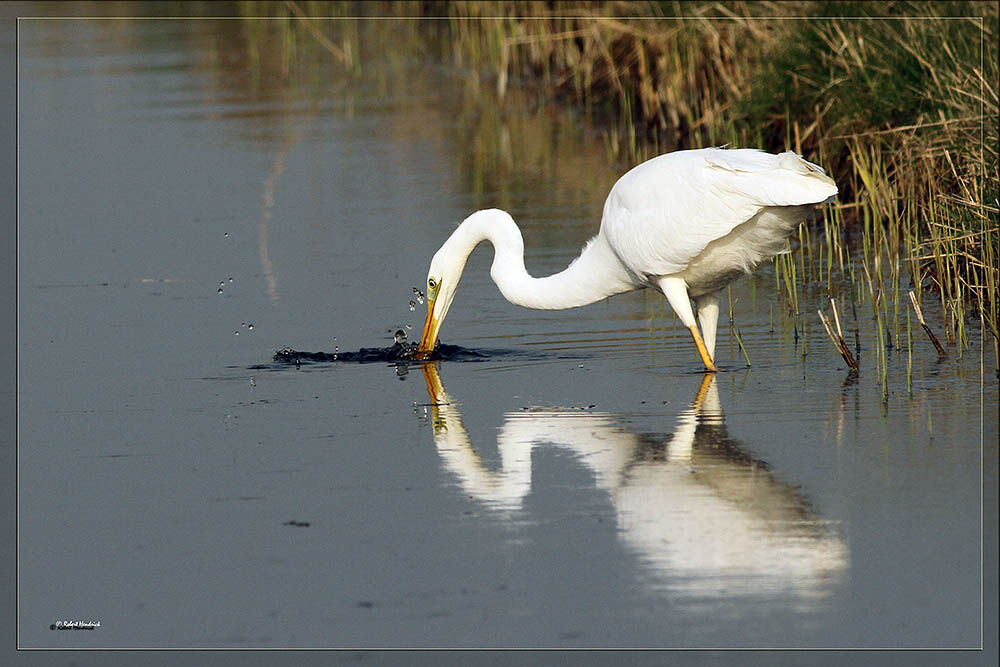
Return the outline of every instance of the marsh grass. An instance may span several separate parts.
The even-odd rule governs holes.
[[[734,300],[732,294],[732,289],[731,285],[727,287],[727,291],[729,306],[729,318],[730,332],[737,342],[740,350],[744,357],[748,368],[752,366],[748,351],[744,345],[740,329],[735,323],[734,312],[734,308],[739,299],[738,297]]]

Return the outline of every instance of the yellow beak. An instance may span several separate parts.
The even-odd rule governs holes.
[[[434,318],[434,306],[436,299],[429,296],[427,300],[427,314],[421,339],[415,357],[418,359],[425,359],[432,353],[435,348],[437,340],[437,335],[441,322]]]

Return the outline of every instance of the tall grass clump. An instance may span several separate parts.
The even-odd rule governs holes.
[[[865,5],[859,8],[874,15],[870,18],[842,19],[830,16],[801,23],[798,38],[775,52],[775,58],[759,72],[753,93],[745,100],[746,122],[768,128],[764,142],[774,146],[783,134],[798,137],[799,122],[826,100],[812,145],[843,186],[841,200],[851,206],[843,212],[853,229],[861,228],[866,258],[873,264],[873,285],[888,282],[897,316],[902,270],[912,286],[937,293],[946,334],[961,352],[967,344],[967,322],[971,316],[982,320],[997,356],[997,186],[997,6],[934,3],[905,5]],[[841,8],[836,5],[817,5],[819,10],[834,16]],[[878,302],[877,286],[869,296]]]

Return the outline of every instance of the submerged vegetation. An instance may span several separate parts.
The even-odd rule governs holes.
[[[488,2],[344,3],[238,3],[240,15],[288,18],[277,27],[293,58],[305,42],[356,77],[361,72],[364,41],[395,44],[459,69],[468,94],[487,99],[483,106],[556,105],[576,110],[584,125],[602,134],[610,160],[619,163],[619,171],[664,151],[726,144],[772,151],[793,150],[828,168],[840,187],[839,200],[791,240],[790,253],[775,259],[775,278],[797,332],[817,323],[816,312],[800,310],[800,291],[819,304],[835,297],[846,320],[872,321],[878,345],[873,355],[880,383],[885,387],[886,350],[920,343],[911,329],[910,290],[929,330],[937,329],[958,357],[968,350],[970,327],[978,331],[1000,369],[998,178],[998,8],[990,2],[756,3],[674,2]],[[363,21],[367,15],[391,20]]]

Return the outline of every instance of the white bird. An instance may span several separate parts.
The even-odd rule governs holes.
[[[707,148],[666,153],[634,167],[615,183],[605,203],[600,231],[564,271],[544,278],[534,278],[525,271],[522,234],[509,213],[496,209],[480,210],[464,220],[433,256],[427,276],[427,314],[417,356],[426,359],[437,345],[438,333],[452,303],[469,255],[481,241],[490,241],[496,251],[490,275],[509,302],[533,309],[563,309],[586,305],[616,294],[648,287],[659,290],[691,333],[706,371],[715,371],[714,352],[719,305],[717,291],[782,251],[787,237],[816,205],[832,200],[838,191],[835,182],[818,166],[789,151],[776,155],[753,149]],[[690,300],[694,299],[697,321]]]

